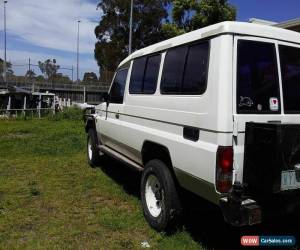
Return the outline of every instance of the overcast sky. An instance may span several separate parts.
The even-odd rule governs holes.
[[[28,63],[28,58],[31,58],[32,63],[36,64],[40,60],[45,60],[49,58],[55,58],[58,64],[64,67],[71,68],[72,64],[76,69],[77,27],[77,20],[81,19],[80,28],[80,69],[81,77],[84,72],[89,71],[93,71],[98,74],[99,70],[93,55],[95,40],[94,29],[101,17],[101,12],[96,10],[97,0],[36,0],[24,1],[26,0],[8,0],[7,7],[7,59],[16,65],[20,65]],[[3,0],[0,0],[1,7],[0,22],[0,57],[4,58],[3,45]],[[16,67],[13,68],[16,72],[25,71],[25,67]],[[40,74],[38,68],[35,68],[35,73]],[[64,74],[72,73],[65,70]],[[77,75],[74,70],[74,77]]]
[[[7,29],[8,33],[7,42],[7,58],[15,65],[14,70],[17,74],[24,74],[28,67],[24,67],[16,66],[28,63],[28,57],[35,65],[39,60],[42,61],[51,58],[55,58],[58,64],[64,67],[70,68],[74,65],[74,80],[76,77],[76,54],[77,22],[78,18],[82,21],[80,25],[80,76],[82,77],[84,72],[88,71],[92,71],[98,74],[99,69],[94,58],[94,45],[96,41],[94,34],[94,29],[101,18],[102,13],[96,9],[97,3],[101,0],[12,0],[8,0],[7,7]],[[290,19],[300,17],[300,0],[230,0],[228,1],[236,6],[238,14],[237,19],[241,21],[248,21],[250,18],[255,17],[279,22]],[[0,0],[0,58],[4,58],[3,7],[4,0]],[[61,69],[61,73],[71,75],[71,71]],[[34,68],[36,73],[40,74],[38,68]]]

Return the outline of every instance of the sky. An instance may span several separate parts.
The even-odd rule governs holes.
[[[49,58],[55,58],[61,67],[66,68],[70,68],[74,67],[74,79],[76,79],[76,58],[77,20],[81,20],[80,27],[80,78],[82,78],[84,73],[93,71],[99,75],[99,69],[94,58],[94,45],[96,41],[94,33],[94,29],[101,19],[102,11],[95,9],[99,0],[8,0],[7,7],[7,59],[13,63],[15,74],[24,74],[28,67],[26,66],[17,66],[28,64],[29,57],[34,65],[39,61],[43,61]],[[300,0],[229,0],[229,2],[237,7],[237,20],[242,21],[247,21],[252,17],[278,22],[300,17]],[[4,58],[3,5],[4,0],[0,0],[0,58]],[[60,70],[61,73],[71,76],[71,70]],[[41,74],[36,66],[33,68],[37,74]]]

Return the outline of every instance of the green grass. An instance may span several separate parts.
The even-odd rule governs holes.
[[[82,121],[59,119],[0,121],[0,249],[141,249],[141,242],[148,241],[152,249],[201,249],[201,244],[194,241],[188,232],[184,230],[169,236],[155,232],[148,225],[143,216],[138,194],[139,176],[112,160],[106,160],[103,170],[99,168],[93,169],[89,167],[86,160],[85,143],[85,136]]]

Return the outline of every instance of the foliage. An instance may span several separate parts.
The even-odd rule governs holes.
[[[235,20],[236,16],[236,9],[226,0],[172,0],[173,7],[172,11],[173,23],[173,29],[177,30],[177,34],[184,30],[187,32],[220,22],[225,21],[231,21]],[[164,28],[168,28],[168,26]],[[176,32],[173,33],[176,34]]]
[[[53,76],[53,80],[55,83],[70,84],[72,83],[72,81],[69,77],[69,76],[61,74],[63,73],[58,73]]]
[[[100,73],[99,81],[101,84],[110,85],[111,82],[113,78],[115,72],[114,71],[102,70],[101,71],[101,75]]]
[[[98,6],[104,14],[99,24],[95,29],[95,34],[98,40],[95,46],[95,57],[101,70],[114,71],[121,60],[125,58],[128,54],[130,5],[130,1],[118,0],[102,0],[98,5]],[[164,39],[164,35],[161,29],[162,23],[168,16],[166,8],[166,4],[170,1],[166,0],[135,0],[133,8],[133,42],[132,47],[133,51],[160,41]]]
[[[78,121],[83,120],[84,111],[81,109],[77,107],[65,107],[62,111],[56,112],[54,116],[53,115],[49,115],[49,119],[52,120],[58,121],[63,120],[76,120]]]
[[[56,75],[58,70],[59,70],[60,66],[56,64],[56,60],[55,59],[51,60],[52,59],[48,59],[44,62],[38,61],[39,68],[43,74],[47,77],[47,79],[52,81]]]
[[[133,43],[132,45],[133,51],[172,37],[219,22],[231,20],[235,20],[236,16],[236,9],[226,0],[134,0],[133,23]],[[97,5],[103,13],[103,17],[95,30],[95,34],[98,40],[95,46],[95,57],[102,71],[114,71],[118,65],[128,54],[128,46],[130,7],[130,1],[116,0],[103,0]],[[170,8],[170,2],[172,5],[172,23],[169,22],[168,17],[167,8]]]
[[[14,76],[14,71],[12,70],[12,66],[11,62],[8,62],[7,60],[6,65],[6,69],[7,77],[9,77]],[[0,80],[4,78],[4,61],[1,57],[0,60]]]
[[[34,71],[35,70],[28,70],[25,75],[25,77],[30,78],[31,79],[35,77],[36,75]]]
[[[98,78],[96,74],[93,72],[87,72],[84,74],[83,81],[81,82],[86,83],[96,83],[98,82]]]
[[[176,24],[172,23],[167,23],[163,24],[162,28],[162,32],[163,32],[165,37],[167,38],[171,38],[176,36],[181,35],[185,33],[185,30],[181,28],[179,28]]]
[[[44,82],[45,81],[45,77],[43,75],[39,75],[35,77],[35,80],[40,82]]]

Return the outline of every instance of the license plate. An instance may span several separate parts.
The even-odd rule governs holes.
[[[300,188],[300,181],[297,181],[296,176],[296,172],[291,170],[292,171],[282,171],[281,178],[281,191],[297,189]]]

